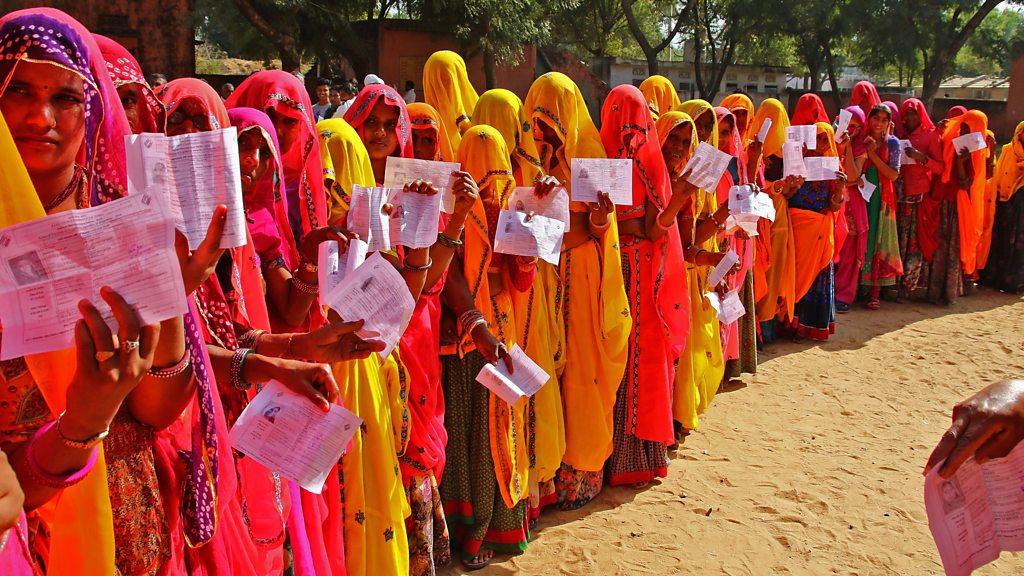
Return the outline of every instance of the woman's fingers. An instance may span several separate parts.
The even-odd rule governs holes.
[[[87,300],[81,300],[79,304],[79,309],[87,328],[92,341],[95,347],[95,361],[101,364],[116,356],[116,347],[112,333],[99,312],[92,303]]]
[[[101,297],[108,303],[118,324],[118,337],[123,347],[126,342],[133,342],[138,343],[139,336],[141,328],[141,321],[135,309],[125,301],[121,295],[109,287],[103,287],[100,292]],[[138,348],[134,348],[130,352],[135,352]]]
[[[76,348],[76,365],[78,369],[87,369],[96,365],[96,348],[89,329],[85,321],[81,319],[76,322],[74,329]]]

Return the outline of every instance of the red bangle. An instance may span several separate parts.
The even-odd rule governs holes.
[[[92,470],[97,461],[98,455],[98,448],[94,446],[86,464],[80,469],[65,475],[55,475],[45,471],[39,464],[35,452],[35,445],[40,437],[56,425],[56,421],[51,421],[39,429],[30,441],[25,452],[25,457],[29,473],[34,480],[47,487],[55,489],[63,489],[74,485],[82,481]]]

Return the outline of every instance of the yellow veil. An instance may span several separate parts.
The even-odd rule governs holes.
[[[371,187],[376,184],[369,156],[357,132],[344,119],[327,119],[316,123],[317,131],[320,135],[321,149],[321,156],[328,193],[330,218],[328,222],[335,223],[343,220],[350,206],[352,186],[357,185]]]
[[[451,144],[452,150],[457,151],[461,140],[461,134],[470,127],[470,114],[477,105],[478,96],[476,91],[469,80],[466,65],[462,57],[452,51],[442,50],[431,55],[424,66],[423,79],[424,100],[438,111],[445,125]]]
[[[497,130],[503,137],[507,148],[518,167],[520,174],[519,186],[530,186],[544,175],[529,121],[526,117],[523,105],[519,98],[513,92],[503,89],[494,89],[486,92],[480,96],[471,120],[473,125],[487,125]]]
[[[670,79],[660,75],[655,75],[644,80],[639,87],[647,102],[653,118],[657,120],[659,116],[675,109],[681,103],[677,92]]]

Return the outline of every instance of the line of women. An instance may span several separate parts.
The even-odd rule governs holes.
[[[835,329],[835,313],[862,291],[868,305],[909,281],[912,256],[918,257],[914,289],[961,290],[952,268],[1012,290],[1022,277],[1022,128],[1004,150],[989,186],[975,186],[986,165],[951,148],[952,136],[984,128],[984,116],[972,111],[950,120],[937,138],[922,106],[904,103],[902,115],[918,180],[938,183],[911,202],[893,138],[892,110],[866,96],[855,105],[849,130],[838,139],[820,112],[793,115],[816,123],[817,145],[803,155],[839,157],[837,179],[817,183],[783,175],[782,149],[790,119],[781,103],[730,96],[717,108],[698,100],[679,103],[659,79],[611,90],[596,126],[576,84],[557,71],[537,77],[524,101],[505,89],[476,94],[458,54],[435,52],[424,68],[425,103],[408,105],[392,88],[378,83],[364,88],[343,118],[313,122],[311,102],[299,79],[280,70],[254,73],[225,101],[199,79],[177,79],[152,91],[131,53],[54,9],[33,9],[0,17],[0,228],[56,213],[104,204],[126,194],[124,136],[147,131],[177,135],[236,127],[247,233],[245,246],[219,251],[226,210],[217,209],[204,242],[193,251],[181,236],[176,246],[190,308],[185,316],[150,326],[112,289],[98,295],[113,309],[116,326],[107,324],[92,301],[82,301],[72,349],[2,362],[0,399],[0,572],[5,574],[166,575],[188,574],[431,575],[457,557],[470,570],[486,566],[496,553],[524,552],[546,507],[583,508],[607,485],[642,488],[668,472],[669,454],[696,427],[723,380],[756,369],[757,347],[783,332],[822,340]],[[450,184],[455,209],[441,217],[433,246],[381,253],[399,271],[417,306],[397,348],[381,360],[382,343],[357,337],[361,322],[348,322],[319,304],[317,255],[322,242],[350,243],[346,220],[355,186],[380,186],[390,157],[459,162]],[[359,416],[363,425],[317,495],[233,451],[227,431],[264,382],[277,380],[324,410],[338,402]],[[516,187],[540,197],[571,192],[571,164],[574,158],[631,158],[633,195],[629,204],[572,202],[558,265],[494,251],[498,218]],[[537,395],[509,405],[474,380],[486,363],[507,362],[516,344],[551,376]],[[745,231],[729,222],[729,189],[744,183],[771,197],[777,216]],[[684,167],[702,141],[733,157],[717,188],[705,190],[690,184]],[[748,314],[723,326],[714,304],[729,294],[739,298]],[[730,251],[740,258],[719,285],[710,285],[709,274]],[[437,195],[437,183],[413,181],[406,192]],[[867,201],[856,191],[862,176],[879,190]],[[774,124],[764,141],[754,138],[766,117]]]

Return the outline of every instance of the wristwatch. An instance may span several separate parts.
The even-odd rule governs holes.
[[[82,440],[77,440],[69,438],[62,431],[61,425],[65,412],[62,412],[57,419],[56,428],[58,435],[64,444],[69,447],[80,450],[90,450],[109,436],[109,426],[99,433],[95,435]]]

